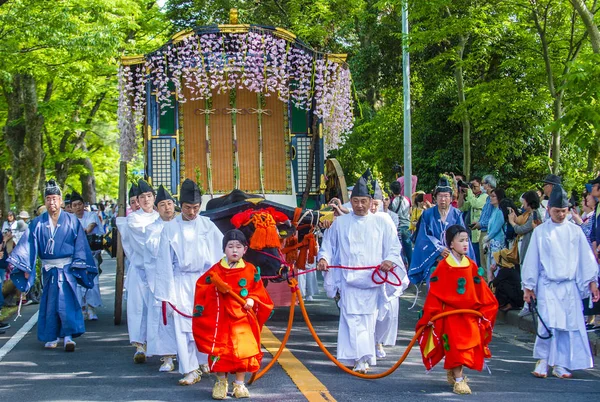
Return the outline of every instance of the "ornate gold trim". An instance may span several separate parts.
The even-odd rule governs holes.
[[[227,33],[245,33],[249,32],[250,28],[250,24],[240,24],[236,25],[228,24],[221,24],[217,26],[219,27],[220,32]]]
[[[189,30],[184,30],[179,32],[175,34],[171,37],[173,44],[176,44],[191,36],[195,34],[194,30],[188,29]]]
[[[282,28],[276,28],[273,32],[274,35],[286,40],[292,42],[296,40],[297,36],[291,32]]]
[[[136,55],[132,56],[122,56],[121,59],[121,64],[125,66],[127,66],[141,64],[145,63],[145,56],[143,55]]]
[[[343,64],[346,63],[347,59],[347,54],[327,54],[327,60],[334,62]]]

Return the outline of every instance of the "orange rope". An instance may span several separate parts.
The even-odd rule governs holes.
[[[340,362],[329,352],[320,339],[312,325],[304,304],[301,293],[297,286],[297,280],[292,278],[289,282],[293,292],[292,299],[295,303],[295,297],[299,302],[302,314],[306,324],[314,339],[323,353],[338,367],[347,373],[359,378],[368,379],[377,379],[385,377],[393,373],[405,361],[421,334],[428,326],[424,326],[417,330],[404,353],[396,363],[389,369],[381,373],[375,374],[364,374],[356,372],[345,366]],[[483,314],[477,311],[468,309],[458,309],[441,313],[431,318],[432,323],[440,319],[451,315],[460,314],[473,314],[483,319]],[[257,375],[250,380],[255,381],[264,375],[271,367],[278,358],[283,347],[283,344],[280,349],[268,366]],[[288,320],[288,326],[284,342],[287,342],[293,321],[293,311],[294,303],[290,308],[290,320]]]
[[[290,336],[294,318],[295,312],[295,308],[297,293],[293,291],[292,295],[287,329],[280,346],[279,349],[270,362],[259,372],[253,374],[247,384],[251,384],[262,377],[265,373],[266,374],[277,361],[284,349]]]

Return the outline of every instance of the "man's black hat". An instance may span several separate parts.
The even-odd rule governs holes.
[[[181,185],[180,194],[180,204],[186,203],[191,204],[201,204],[202,200],[202,195],[199,188],[195,182],[187,178]]]
[[[547,184],[556,185],[560,185],[562,184],[562,180],[559,176],[552,174],[548,174],[545,178],[543,182],[543,183]]]
[[[433,194],[435,197],[439,193],[444,192],[452,194],[453,192],[452,188],[447,178],[445,177],[441,177],[438,182]]]
[[[57,195],[62,196],[62,193],[60,188],[54,179],[50,179],[46,184],[44,192],[44,197],[51,195]]]
[[[158,189],[155,201],[155,205],[158,206],[158,204],[162,201],[169,200],[173,200],[171,201],[175,202],[175,200],[166,188],[161,184]]]
[[[138,186],[139,190],[138,196],[142,194],[147,192],[151,192],[154,194],[155,192],[153,188],[149,183],[142,179],[141,178],[138,182]]]
[[[222,245],[223,245],[223,249],[224,251],[229,241],[233,241],[235,240],[239,241],[242,245],[246,247],[248,246],[248,242],[246,237],[243,232],[237,229],[233,229],[228,231],[224,234]]]
[[[129,198],[136,197],[140,194],[139,189],[140,188],[136,185],[138,184],[133,183],[130,188],[129,191]]]
[[[373,190],[372,177],[370,169],[367,169],[363,174],[358,180],[354,186],[351,193],[351,197],[373,197]]]
[[[71,203],[78,201],[81,201],[83,204],[84,200],[83,197],[76,191],[73,191],[70,198]]]
[[[378,180],[374,180],[372,181],[373,193],[373,198],[377,200],[383,200],[383,190],[377,181]]]
[[[72,194],[69,193],[65,194],[64,198],[63,198],[65,206],[66,205],[72,204],[71,203],[71,195]]]
[[[560,184],[555,184],[550,195],[548,203],[548,208],[568,208],[569,206],[568,196],[567,193]]]

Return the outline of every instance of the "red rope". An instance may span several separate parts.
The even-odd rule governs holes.
[[[375,266],[357,267],[352,267],[337,265],[332,265],[327,268],[354,270],[365,270],[374,269],[371,279],[375,284],[379,285],[386,283],[398,287],[402,286],[402,282],[401,279],[395,271],[384,272],[380,270],[380,265]],[[279,257],[275,255],[264,252],[260,250],[253,250],[259,253],[270,257],[277,260],[283,265],[290,268],[291,276],[292,278],[298,276],[310,273],[316,271],[316,268],[295,273],[291,266],[284,260],[280,250],[278,250],[280,255]],[[276,275],[274,276],[261,276],[262,279],[281,279],[282,275]],[[389,279],[390,274],[396,278],[396,282],[391,282]]]
[[[169,302],[168,304],[173,308],[173,310],[182,316],[186,318],[192,319],[193,317],[182,312],[176,308],[173,304]]]
[[[166,306],[167,302],[163,301],[162,300],[162,304],[161,308],[162,312],[163,325],[167,326],[167,311]]]

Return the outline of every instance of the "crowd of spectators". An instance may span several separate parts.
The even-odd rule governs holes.
[[[562,178],[552,174],[546,176],[537,187],[523,193],[519,198],[519,207],[508,197],[505,189],[493,175],[472,178],[466,183],[464,176],[446,172],[442,177],[446,177],[452,189],[452,207],[460,210],[464,224],[468,229],[476,261],[486,272],[488,281],[495,293],[502,311],[522,308],[521,315],[529,313],[527,304],[524,305],[520,269],[526,255],[532,234],[535,228],[548,218],[547,204],[554,185],[562,185]],[[430,251],[414,248],[423,211],[437,205],[436,189],[432,190],[431,195],[420,191],[413,193],[411,200],[399,194],[397,181],[390,184],[390,208],[385,210],[404,214],[404,203],[408,203],[408,229],[399,226],[398,231],[405,253],[405,262],[410,266],[410,261],[416,254]],[[594,253],[598,257],[597,247],[600,242],[600,225],[596,225],[597,208],[600,195],[600,176],[585,185],[584,189],[573,191],[570,201],[568,219],[572,223],[580,226],[588,239]],[[600,306],[589,304],[585,301],[585,313],[588,317],[588,329],[595,330],[600,328],[600,322],[594,316],[600,313]],[[405,241],[405,229],[411,236],[412,241]],[[424,258],[416,256],[420,262]]]

